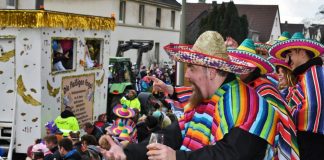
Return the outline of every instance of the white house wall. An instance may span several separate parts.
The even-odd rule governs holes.
[[[126,14],[125,23],[126,23],[130,25],[140,25],[138,24],[139,18],[139,3],[131,1],[127,1],[126,4]],[[118,21],[119,19],[119,13],[118,11],[118,16],[116,17]],[[119,6],[119,2],[117,6],[118,8]],[[146,5],[144,8],[145,9]],[[145,21],[144,22],[145,24]]]
[[[17,0],[18,8],[21,9],[35,9],[36,4],[36,0]]]
[[[167,62],[171,61],[166,53],[162,47],[170,43],[178,43],[180,34],[180,11],[175,10],[175,26],[174,30],[171,26],[171,13],[172,9],[153,5],[144,3],[140,3],[132,1],[126,1],[126,12],[125,23],[118,21],[118,25],[115,30],[112,34],[111,56],[115,56],[117,49],[118,45],[118,41],[127,41],[132,39],[149,40],[154,40],[154,43],[160,43],[160,49],[159,47],[160,55],[160,63]],[[152,50],[147,53],[143,53],[142,63],[147,66],[150,58],[154,57],[155,51],[155,45]],[[131,50],[124,53],[124,57],[129,57],[134,64],[137,58],[137,50]],[[138,24],[139,18],[139,5],[144,4],[144,17],[145,17],[143,26]],[[161,27],[156,27],[156,20],[157,8],[161,8]],[[117,20],[120,15],[116,15]]]
[[[48,10],[62,11],[74,13],[94,15],[101,16],[111,16],[111,14],[115,14],[117,25],[115,31],[112,32],[111,41],[111,56],[115,56],[116,50],[118,46],[118,41],[126,41],[132,39],[154,40],[154,42],[160,42],[160,62],[165,61],[171,61],[165,53],[162,47],[167,44],[172,43],[178,43],[180,34],[180,11],[175,9],[175,26],[174,30],[171,26],[171,13],[172,9],[165,6],[160,6],[149,4],[144,1],[136,1],[130,0],[126,1],[126,10],[125,23],[119,21],[119,10],[120,0],[96,0],[95,3],[91,0],[45,0],[44,3],[45,9]],[[144,25],[139,25],[139,4],[144,4],[145,14]],[[156,12],[157,8],[161,8],[161,27],[156,27]],[[133,63],[135,63],[136,55],[136,51],[131,51],[130,50],[131,54],[124,54],[129,55]],[[144,64],[149,64],[145,60],[147,55],[144,54],[143,60]],[[155,48],[154,48],[149,52],[154,55]]]
[[[135,1],[126,1],[126,12],[125,23],[123,24],[134,26],[140,27],[142,26],[138,24],[139,18],[139,5],[144,5],[144,15],[145,19],[144,20],[144,26],[147,27],[156,27],[156,20],[157,8],[161,8],[161,27],[157,27],[163,29],[173,29],[171,26],[171,11],[173,11],[173,9],[167,8],[162,6],[158,6]],[[176,14],[175,15],[175,26],[174,30],[179,31],[180,29],[180,11],[174,10]],[[115,8],[118,8],[116,13],[116,20],[121,24],[122,24],[119,20],[119,4],[119,0],[116,0],[118,4],[114,3],[112,4],[116,5]]]
[[[170,62],[171,61],[168,56],[166,52],[163,50],[163,46],[164,46],[170,43],[178,43],[180,34],[179,32],[167,31],[165,31],[161,30],[157,31],[153,29],[145,29],[128,27],[118,26],[114,32],[112,32],[112,37],[115,37],[114,38],[122,41],[126,41],[131,39],[150,40],[154,40],[154,44],[156,43],[160,43],[160,49],[159,47],[160,55],[160,63],[166,62]],[[147,66],[149,63],[149,57],[153,57],[155,53],[155,47],[153,47],[153,49],[147,53],[143,53],[142,63]],[[134,63],[136,62],[137,54],[137,50],[131,50],[124,53],[124,56],[127,57],[131,58],[132,62]],[[119,41],[112,41],[111,48],[110,56],[115,56],[117,50],[118,42]]]
[[[90,0],[45,0],[44,2],[44,6],[46,10],[60,11],[62,12],[75,13],[89,15],[101,16],[106,17],[110,17],[112,13],[117,13],[119,9],[119,1],[117,0],[94,0],[96,1]],[[114,6],[118,6],[117,8]]]
[[[279,11],[278,9],[275,17],[274,22],[272,29],[271,36],[270,34],[269,40],[271,41],[275,40],[279,38],[281,34],[280,24]]]
[[[5,9],[7,6],[6,0],[0,0],[0,7],[1,9]]]

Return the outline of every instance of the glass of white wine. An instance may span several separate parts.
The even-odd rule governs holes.
[[[149,139],[149,144],[153,143],[157,143],[164,144],[164,134],[162,133],[151,133],[150,140]]]

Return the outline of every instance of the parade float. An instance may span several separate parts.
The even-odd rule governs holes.
[[[115,18],[93,16],[38,10],[0,10],[0,97],[1,101],[0,108],[0,140],[2,148],[8,148],[9,152],[26,153],[27,147],[34,143],[34,139],[41,138],[45,135],[44,125],[47,121],[54,120],[62,112],[67,105],[71,107],[79,122],[80,126],[86,122],[93,122],[99,114],[106,112],[107,91],[108,79],[108,66],[111,32],[115,27]],[[6,145],[4,141],[8,142]]]

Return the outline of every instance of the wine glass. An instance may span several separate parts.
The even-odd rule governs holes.
[[[149,139],[149,144],[154,143],[158,143],[163,144],[164,142],[164,134],[162,133],[151,133],[150,140]]]

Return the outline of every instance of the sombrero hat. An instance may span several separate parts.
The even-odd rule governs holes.
[[[289,32],[285,31],[283,32],[282,32],[281,36],[276,40],[275,41],[275,42],[279,42],[287,40],[291,38],[291,34]]]
[[[114,123],[114,125],[118,125],[121,121],[124,125],[129,126],[133,128],[137,125],[136,124],[132,119],[118,118],[117,118]]]
[[[271,47],[271,45],[266,43],[258,42],[257,42],[254,44],[255,46],[256,51],[260,51],[268,53],[268,51]]]
[[[273,45],[270,49],[270,55],[276,58],[281,59],[285,59],[286,55],[285,51],[289,50],[290,49],[303,49],[311,51],[314,54],[312,58],[320,56],[324,51],[324,45],[316,41],[308,39],[305,39],[304,35],[300,32],[296,32],[290,39],[283,41],[277,43]]]
[[[122,133],[123,130],[127,130],[128,133],[131,133],[133,130],[133,128],[129,126],[125,126],[124,123],[120,122],[119,121],[118,125],[114,125],[109,128],[108,128],[114,135],[118,135]]]
[[[269,57],[268,60],[269,62],[276,66],[281,66],[290,70],[292,70],[290,66],[284,61],[273,57]]]
[[[124,141],[125,140],[130,141],[131,139],[129,133],[130,133],[129,130],[125,129],[123,129],[121,133],[120,133],[118,137],[115,137],[118,139]]]
[[[274,68],[272,64],[261,56],[256,54],[254,43],[251,39],[245,39],[237,49],[229,49],[228,52],[230,56],[232,56],[233,61],[236,58],[243,63],[244,63],[244,61],[252,64],[260,69],[261,73],[261,74],[272,73],[274,70]]]
[[[236,63],[231,61],[226,53],[226,48],[223,37],[219,33],[215,31],[206,31],[199,36],[194,45],[178,44],[170,44],[164,47],[165,50],[173,60],[181,62],[204,66],[214,68],[233,73],[238,74],[245,74],[251,72],[254,68],[250,66],[244,66],[246,65]]]
[[[126,105],[117,104],[113,109],[113,113],[119,117],[124,118],[129,118],[134,117],[135,113],[131,108],[126,106]]]

